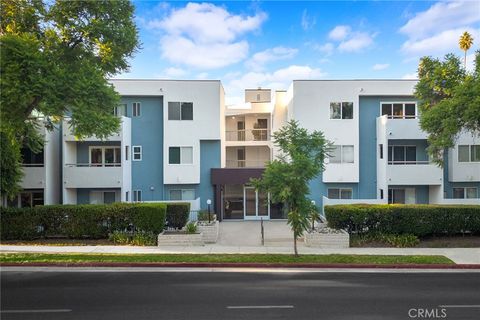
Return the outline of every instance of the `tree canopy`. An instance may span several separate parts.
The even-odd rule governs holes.
[[[137,31],[134,21],[134,6],[128,1],[123,0],[113,1],[102,0],[92,1],[56,1],[48,4],[40,0],[3,0],[0,9],[0,84],[1,88],[0,101],[1,130],[5,137],[15,134],[15,139],[2,138],[2,155],[9,159],[19,159],[18,154],[14,156],[6,154],[20,149],[14,146],[6,147],[7,142],[23,144],[26,138],[32,141],[42,137],[35,137],[35,130],[26,130],[41,116],[47,128],[51,128],[67,115],[74,134],[81,138],[88,136],[106,137],[119,129],[119,119],[112,115],[113,107],[119,103],[119,97],[107,78],[128,69],[128,61],[139,47]],[[2,182],[2,194],[12,195],[15,190]],[[2,158],[2,179],[8,174]],[[18,182],[17,178],[11,176],[8,180]],[[10,162],[11,167],[18,164]]]

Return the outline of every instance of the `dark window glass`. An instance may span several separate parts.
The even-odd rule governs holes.
[[[23,162],[23,164],[34,165],[42,166],[44,163],[44,153],[43,149],[37,153],[35,153],[28,148],[22,148],[21,151]]]
[[[453,188],[453,198],[460,199],[461,199],[465,198],[464,189],[465,188]]]
[[[383,159],[383,144],[379,144],[379,151],[380,159]]]
[[[341,195],[340,199],[352,199],[352,190],[350,189],[342,189],[340,190]]]
[[[391,161],[393,161],[393,147],[389,146],[388,149],[388,159],[389,163]]]
[[[416,160],[416,147],[414,146],[409,146],[407,147],[406,148],[406,161],[414,163]]]
[[[180,147],[170,147],[169,150],[169,164],[180,164]]]
[[[403,146],[394,146],[393,149],[393,160],[396,161],[402,162],[405,161],[405,150]]]
[[[181,120],[193,120],[193,103],[189,102],[190,103],[184,102],[181,105]]]
[[[330,105],[330,119],[341,119],[341,103],[335,102],[331,102]]]
[[[382,189],[380,189],[380,199],[384,199],[384,190]]]
[[[104,192],[104,202],[105,204],[109,204],[115,202],[115,192]]]
[[[386,116],[391,117],[392,115],[392,105],[390,104],[382,104],[382,115],[388,115]]]
[[[20,207],[24,208],[25,207],[31,207],[32,205],[32,193],[28,192],[24,193],[21,193],[20,196]]]
[[[393,104],[393,114],[394,118],[403,118],[403,104]]]
[[[474,162],[479,162],[480,160],[480,145],[471,145],[471,153],[470,151],[471,161]]]
[[[351,102],[342,102],[342,119],[353,119],[353,103]]]
[[[415,104],[405,104],[405,118],[415,118]]]
[[[340,197],[340,190],[338,189],[328,189],[328,198],[331,199],[339,199]]]
[[[168,102],[168,119],[171,120],[181,120],[180,113],[180,102]]]

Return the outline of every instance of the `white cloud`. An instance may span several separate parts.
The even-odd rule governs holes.
[[[350,26],[344,25],[339,25],[330,31],[329,36],[330,39],[335,41],[339,41],[344,40],[351,31],[351,30]]]
[[[411,79],[409,80],[414,79],[414,80],[418,79],[418,77],[417,72],[413,72],[415,73],[411,73],[405,74],[406,75],[402,76],[402,79]]]
[[[170,78],[177,78],[185,76],[187,73],[187,71],[180,68],[170,67],[165,69],[164,68],[163,74]]]
[[[326,56],[328,56],[332,55],[335,48],[334,44],[333,44],[329,42],[322,45],[318,45],[318,44],[313,46],[314,50],[318,51],[318,52],[322,53]]]
[[[264,65],[270,62],[275,61],[289,59],[293,58],[298,52],[298,49],[279,46],[278,47],[270,48],[260,52],[255,53],[246,63],[247,67],[254,69],[262,69]]]
[[[316,18],[314,17],[309,16],[309,15],[306,9],[303,10],[301,21],[301,25],[303,29],[303,30],[307,31],[313,28],[316,23]]]
[[[248,55],[249,46],[247,41],[238,38],[246,33],[258,30],[268,16],[263,12],[258,12],[254,15],[250,16],[236,15],[229,12],[223,7],[208,3],[189,3],[184,7],[177,9],[172,9],[168,15],[162,19],[151,20],[147,24],[149,28],[162,30],[164,34],[161,38],[160,42],[162,57],[174,63],[183,64],[203,69],[210,69],[222,67],[241,61]]]
[[[376,71],[383,70],[387,69],[390,65],[391,64],[376,64],[371,68]]]
[[[428,10],[418,13],[403,26],[401,27],[400,32],[408,35],[411,40],[415,40],[425,38],[446,30],[459,28],[480,21],[480,4],[476,1],[466,1],[460,2],[456,1],[454,2],[440,2],[433,4]]]
[[[347,39],[343,41],[339,44],[338,49],[342,52],[357,52],[362,50],[368,47],[373,44],[373,37],[376,35],[371,35],[367,33],[363,32],[358,32],[353,34],[352,35],[352,36]]]

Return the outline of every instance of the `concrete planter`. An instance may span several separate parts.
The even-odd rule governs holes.
[[[342,230],[335,230],[335,232],[322,231],[318,231],[311,233],[312,232],[305,233],[304,240],[307,247],[330,248],[349,248],[349,235],[346,231]]]
[[[182,232],[165,231],[158,235],[158,247],[165,246],[203,246],[204,244],[203,237],[202,233],[195,233],[191,234]]]
[[[206,223],[205,225],[201,222],[197,223],[197,228],[198,232],[202,233],[204,243],[216,243],[218,238],[219,232],[219,221],[215,221],[208,225],[208,222],[204,222]]]

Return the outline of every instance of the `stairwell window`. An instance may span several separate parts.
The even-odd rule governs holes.
[[[330,188],[327,190],[327,194],[329,199],[352,199],[352,189],[346,188]]]
[[[142,190],[133,190],[133,201],[136,202],[141,202],[142,200]]]
[[[193,147],[169,147],[169,164],[193,164]]]
[[[132,146],[133,155],[132,158],[133,161],[141,161],[142,159],[142,146]]]
[[[330,105],[330,119],[353,119],[353,102],[331,102]]]
[[[193,120],[193,103],[191,102],[169,102],[168,105],[168,120]]]
[[[480,162],[480,145],[459,145],[458,148],[458,162]]]
[[[132,110],[133,117],[140,117],[141,115],[141,103],[139,102],[134,102],[132,106],[133,109]]]
[[[354,146],[352,145],[335,145],[330,152],[329,161],[331,163],[354,163]]]

